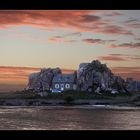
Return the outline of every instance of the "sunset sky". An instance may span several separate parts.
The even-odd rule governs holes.
[[[128,77],[132,77],[135,79],[140,80],[140,10],[86,10],[70,11],[66,10],[60,11],[42,11],[30,11],[11,11],[0,11],[0,91],[17,90],[27,86],[28,76],[31,72],[36,72],[40,70],[40,68],[49,67],[53,68],[58,67],[65,70],[77,70],[80,63],[83,62],[90,62],[95,59],[99,59],[102,63],[106,63],[108,67],[110,67],[114,73],[118,74],[125,78]]]

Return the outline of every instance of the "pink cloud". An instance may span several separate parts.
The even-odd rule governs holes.
[[[108,56],[101,56],[97,57],[101,60],[105,60],[114,61],[126,61],[126,59],[120,56],[106,55]]]
[[[60,42],[67,43],[71,43],[76,42],[76,40],[70,39],[65,38],[65,36],[53,36],[49,38],[48,41],[49,42],[53,43]]]
[[[107,42],[112,42],[116,40],[108,40],[98,39],[94,39],[89,38],[81,40],[86,43],[93,44],[97,44],[95,43],[102,44],[103,44]]]
[[[109,25],[105,26],[104,28],[102,28],[100,32],[108,34],[114,34],[127,35],[133,35],[133,33],[129,30],[127,30],[120,26],[116,25]]]
[[[102,43],[100,44],[105,43],[105,41],[100,39],[83,39],[84,42],[91,44]]]
[[[123,15],[121,12],[117,11],[113,11],[111,12],[110,10],[110,12],[103,15],[108,16],[119,16]]]
[[[48,40],[48,42],[66,42],[60,37],[50,37]]]
[[[20,10],[22,11],[0,11],[0,27],[2,28],[11,26],[15,26],[26,25],[40,28],[47,29],[62,28],[66,28],[70,29],[70,28],[79,32],[84,32],[88,31],[89,32],[93,32],[105,34],[116,34],[129,35],[133,35],[132,32],[127,30],[120,26],[114,25],[113,26],[112,21],[103,19],[101,16],[97,15],[97,13],[104,13],[104,11],[95,10],[90,11],[90,10],[81,11],[83,10],[71,11],[66,11],[68,10],[62,11],[38,11],[31,11],[25,10],[27,11]],[[118,15],[118,13],[115,12],[113,13]]]
[[[136,39],[136,40],[140,41],[140,37],[139,37],[137,38]]]
[[[130,23],[132,24],[127,24],[128,27],[135,28],[140,28],[140,23]]]
[[[106,46],[109,48],[140,48],[140,43],[139,42],[137,43],[125,43],[117,45],[113,44],[111,44],[110,46]]]
[[[120,54],[108,54],[110,55],[102,56],[97,57],[101,60],[114,61],[129,61],[136,60],[140,60],[140,56],[138,55],[134,55]]]

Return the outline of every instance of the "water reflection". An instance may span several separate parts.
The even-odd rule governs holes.
[[[140,129],[140,110],[118,110],[92,109],[85,109],[65,108],[56,108],[42,107],[22,108],[18,107],[13,107],[11,108],[0,108],[0,129],[13,129],[34,130],[43,130],[47,129],[52,130],[89,130],[112,129],[125,129],[129,130],[136,129]]]

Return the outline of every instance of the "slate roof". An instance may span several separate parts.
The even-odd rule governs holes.
[[[52,82],[54,82],[65,83],[63,82],[67,83],[71,82],[72,84],[74,82],[75,78],[74,74],[59,74],[57,75],[53,78]]]

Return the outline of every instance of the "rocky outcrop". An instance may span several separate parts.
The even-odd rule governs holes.
[[[119,76],[114,75],[111,71],[106,65],[107,64],[100,64],[102,63],[98,60],[95,60],[90,63],[81,63],[77,72],[74,73],[76,82],[74,83],[77,83],[77,90],[84,91],[88,91],[94,93],[113,93],[111,94],[120,93],[130,93],[138,90],[139,89],[140,91],[140,82],[132,80],[133,79],[129,78],[125,81],[124,79]],[[53,78],[57,75],[62,73],[60,68],[53,69],[49,68],[47,69],[41,69],[41,71],[37,73],[34,73],[30,74],[29,79],[28,88],[26,89],[35,91],[38,95],[43,96],[47,96],[47,91],[50,90],[52,83]]]
[[[138,81],[133,80],[133,78],[127,78],[126,81],[126,88],[128,92],[132,92],[140,90],[140,82]]]
[[[107,64],[101,64],[101,62],[97,60],[95,60],[90,63],[84,63],[80,64],[79,69],[77,73],[77,78],[78,88],[79,90],[93,92],[93,91],[98,93],[103,92],[104,92],[108,91],[112,93],[123,92],[127,92],[126,88],[125,87],[125,80],[118,76],[115,76],[111,71],[106,65]]]
[[[57,68],[53,69],[49,68],[47,69],[41,69],[41,71],[37,73],[33,73],[29,75],[29,79],[28,88],[26,89],[31,90],[33,90],[39,93],[43,91],[45,91],[50,90],[50,89],[54,75],[55,77],[56,75],[61,73],[61,72],[60,68]]]

